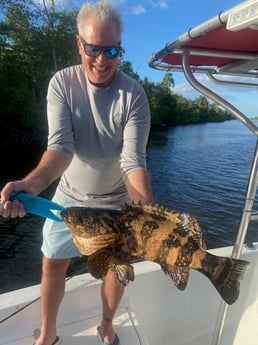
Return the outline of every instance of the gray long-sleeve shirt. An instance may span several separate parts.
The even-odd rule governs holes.
[[[136,81],[124,73],[118,70],[112,84],[106,89],[96,87],[89,82],[85,71],[82,65],[78,65],[67,68],[56,73],[50,82],[47,99],[48,103],[48,122],[49,128],[48,149],[63,152],[71,162],[69,166],[62,176],[57,189],[57,195],[66,201],[73,201],[88,205],[103,207],[118,207],[128,199],[123,179],[130,171],[138,169],[146,169],[146,148],[150,126],[150,113],[147,98],[143,89]]]

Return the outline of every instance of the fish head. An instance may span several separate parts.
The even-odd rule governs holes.
[[[119,222],[115,216],[116,211],[101,209],[82,207],[69,207],[60,213],[66,223],[72,234],[74,242],[81,253],[85,255],[90,255],[98,250],[105,248],[115,243],[119,239],[121,230],[119,226]]]

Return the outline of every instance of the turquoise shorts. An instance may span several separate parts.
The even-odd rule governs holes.
[[[61,259],[70,258],[78,256],[82,256],[74,244],[73,241],[72,235],[70,231],[65,222],[57,222],[50,219],[47,219],[44,224],[43,229],[43,241],[41,249],[45,257],[56,259]],[[55,196],[52,200],[66,207],[73,206],[78,206],[73,203],[69,202],[64,202],[63,200],[59,200],[59,198]]]

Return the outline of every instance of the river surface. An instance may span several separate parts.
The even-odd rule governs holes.
[[[237,120],[220,123],[213,123],[197,125],[180,126],[164,131],[156,132],[151,134],[148,149],[148,166],[151,177],[155,200],[168,208],[190,213],[199,220],[208,249],[234,244],[237,233],[256,142],[256,136]],[[0,294],[5,292],[39,283],[41,271],[41,230],[44,219],[36,216],[28,215],[22,219],[0,219]],[[68,274],[77,274],[85,272],[85,259],[74,259]],[[248,232],[248,240],[258,241],[257,223],[251,223]],[[53,187],[44,193],[45,197],[51,195]],[[14,172],[10,173],[13,179]]]

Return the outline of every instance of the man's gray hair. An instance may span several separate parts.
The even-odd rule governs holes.
[[[105,0],[101,0],[96,3],[89,2],[82,5],[82,6],[77,16],[77,26],[78,32],[81,36],[85,22],[88,18],[92,18],[98,22],[102,24],[106,24],[112,22],[112,21],[116,23],[118,32],[119,32],[120,36],[123,30],[123,26],[120,13],[119,13],[117,9],[110,4]]]

